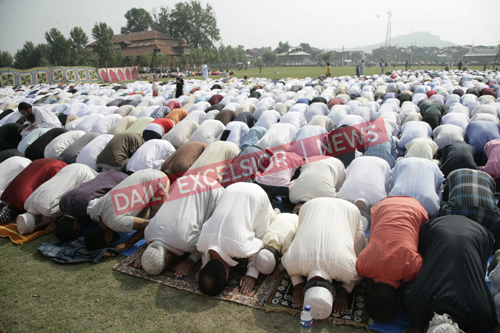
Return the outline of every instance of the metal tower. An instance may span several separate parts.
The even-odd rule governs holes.
[[[386,34],[385,49],[386,49],[389,47],[391,47],[391,18],[392,14],[390,9],[388,12],[388,17],[387,30]]]

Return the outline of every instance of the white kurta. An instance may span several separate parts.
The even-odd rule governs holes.
[[[282,255],[287,252],[294,238],[298,228],[298,222],[299,218],[297,214],[284,213],[275,215],[272,219],[268,228],[262,240],[265,246],[271,246],[278,250]]]
[[[90,166],[92,169],[97,170],[97,166],[96,161],[98,156],[106,146],[113,137],[113,135],[108,134],[104,134],[98,136],[91,141],[81,150],[76,159],[76,163],[84,164]]]
[[[249,131],[249,128],[247,124],[243,122],[239,121],[231,121],[233,122],[229,122],[226,126],[225,131],[229,131],[229,134],[225,141],[235,143],[236,145],[240,145],[240,143],[244,140],[247,135]],[[219,141],[222,135],[222,133],[221,136],[220,135],[218,139]]]
[[[38,215],[42,215],[48,217],[61,217],[63,214],[59,208],[59,202],[63,195],[84,183],[93,179],[98,175],[95,171],[86,165],[75,163],[62,168],[56,175],[37,188],[26,200],[24,204],[24,208],[27,212]]]
[[[300,175],[295,181],[290,190],[290,201],[295,204],[303,201],[307,201],[315,198],[324,197],[330,197],[335,198],[337,194],[336,191],[340,190],[341,187],[345,180],[346,176],[344,164],[338,159],[333,157],[319,156],[315,156],[308,160],[309,163],[302,166]]]
[[[83,131],[79,131],[73,130],[62,134],[55,138],[45,147],[44,152],[44,158],[53,158],[58,159],[59,157],[64,151],[67,148],[86,133]]]
[[[207,181],[203,183],[205,187],[202,192],[174,200],[165,202],[146,228],[144,236],[148,243],[157,241],[168,250],[176,255],[180,256],[186,253],[191,253],[190,258],[196,262],[200,259],[200,255],[196,247],[203,223],[211,217],[224,190],[220,185],[214,187],[208,184],[215,182],[211,179],[207,179]],[[178,187],[178,183],[174,182],[170,190],[172,192]]]
[[[39,107],[32,107],[32,113],[35,117],[35,121],[33,123],[29,122],[30,126],[35,126],[38,128],[52,128],[63,127],[56,115],[49,110]],[[23,138],[30,132],[25,129],[21,132]]]
[[[189,141],[190,136],[197,130],[199,126],[197,122],[190,120],[186,120],[184,119],[178,123],[166,134],[161,138],[170,142],[177,149]]]
[[[96,123],[93,126],[90,130],[90,132],[94,132],[102,134],[106,134],[113,125],[119,121],[122,117],[121,115],[117,114],[110,114],[103,117]]]
[[[161,166],[166,159],[175,152],[175,149],[171,143],[165,140],[157,139],[149,140],[139,147],[129,160],[126,166],[126,170],[129,171],[134,172],[145,169],[153,169],[160,170]]]
[[[209,250],[215,250],[229,266],[234,267],[238,263],[231,258],[249,258],[248,266],[246,275],[257,278],[259,273],[255,266],[255,256],[263,247],[262,238],[265,234],[271,220],[275,215],[266,193],[256,184],[242,182],[228,186],[222,195],[218,204],[211,218],[204,222],[197,246],[198,251],[203,253],[203,265],[210,260]]]
[[[202,142],[208,144],[214,142],[225,129],[225,125],[218,120],[207,120],[202,123],[190,137],[188,142]]]
[[[356,270],[356,260],[361,251],[365,248],[366,242],[359,209],[351,203],[342,199],[330,198],[316,198],[303,205],[300,212],[298,230],[292,243],[282,259],[282,263],[292,278],[293,285],[304,282],[304,275],[309,279],[313,277],[318,276],[329,281],[333,279],[342,282],[342,286],[350,293],[356,284],[362,280]]]
[[[278,123],[273,125],[272,125],[262,138],[258,141],[256,145],[262,149],[265,149],[274,147],[278,147],[282,145],[288,144],[294,141],[297,132],[297,128],[291,124]]]
[[[392,172],[390,166],[387,161],[378,157],[367,156],[363,156],[353,160],[346,171],[346,179],[337,196],[354,203],[359,200],[363,201],[368,207],[372,207],[385,198],[390,190],[390,185]]]
[[[23,157],[17,156],[13,156],[0,163],[0,197],[3,193],[3,192],[14,178],[30,164],[31,160]]]

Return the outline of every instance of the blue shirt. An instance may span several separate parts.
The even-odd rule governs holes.
[[[427,159],[416,157],[408,157],[397,162],[392,174],[392,188],[388,196],[409,196],[417,199],[424,208],[428,212],[429,218],[439,216],[439,211],[442,192],[442,185],[444,181],[444,177],[438,166],[432,161]]]
[[[474,121],[469,124],[466,129],[465,134],[465,141],[473,146],[474,146],[476,155],[483,154],[485,145],[490,141],[496,139],[500,139],[500,126],[494,122],[486,121]]]

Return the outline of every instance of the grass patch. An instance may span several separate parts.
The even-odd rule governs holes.
[[[98,264],[58,265],[38,253],[37,248],[43,242],[50,242],[56,237],[52,234],[44,236],[30,243],[19,245],[12,244],[8,239],[0,238],[0,258],[2,265],[0,272],[0,322],[7,332],[98,332],[239,332],[299,332],[299,318],[285,313],[272,313],[179,290],[111,270],[115,264],[125,259],[122,255],[115,258],[106,258]],[[345,326],[335,327],[336,333],[367,332],[363,329]],[[315,332],[332,332],[332,325],[314,322]]]
[[[304,78],[308,77],[315,79],[322,75],[326,75],[326,67],[322,68],[319,66],[299,66],[295,67],[262,67],[262,73],[259,73],[259,67],[250,68],[246,70],[228,69],[235,71],[235,74],[230,77],[241,79],[245,76],[249,78],[285,79],[290,78]],[[331,67],[331,77],[346,76],[356,76],[356,66],[343,66],[341,67]],[[380,74],[381,68],[379,67],[365,67],[365,75],[369,75]],[[439,66],[421,66],[421,70],[445,70]],[[393,67],[391,66],[386,68],[385,72],[396,70],[404,70],[405,66],[399,66]],[[203,76],[190,76],[183,79],[194,79],[203,80]],[[469,66],[468,69],[478,70],[482,70],[483,66]],[[222,79],[225,77],[220,75],[208,76],[212,79]],[[165,81],[174,80],[174,78],[162,78],[158,81]],[[411,70],[417,70],[419,66],[412,66]],[[138,81],[136,80],[121,82],[124,83],[128,83]],[[152,79],[148,80],[138,80],[141,81],[148,81],[152,82]],[[278,74],[274,73],[275,69],[278,69]]]

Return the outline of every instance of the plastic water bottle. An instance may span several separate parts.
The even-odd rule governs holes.
[[[300,318],[301,322],[301,328],[300,332],[303,333],[308,333],[312,332],[312,328],[313,320],[311,312],[311,307],[307,303],[304,307],[303,312],[302,310]]]

